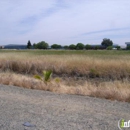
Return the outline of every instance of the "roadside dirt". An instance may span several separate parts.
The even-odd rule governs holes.
[[[64,94],[60,94],[48,92],[37,90],[33,90],[12,86],[10,86],[0,85],[0,130],[119,130],[118,125],[118,121],[123,118],[127,121],[130,120],[130,104],[128,103],[123,102],[113,101],[85,96],[70,95]],[[29,127],[22,125],[24,124],[31,124],[32,126],[33,127]]]

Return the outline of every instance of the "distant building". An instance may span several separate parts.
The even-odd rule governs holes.
[[[12,45],[6,45],[5,44],[4,49],[27,49],[27,46],[25,45],[16,45],[10,44]]]
[[[127,47],[125,48],[130,50],[130,42],[125,42],[126,46]]]
[[[105,49],[105,46],[99,45],[89,45],[88,43],[88,49],[95,49],[93,50],[97,49],[95,50],[100,49]]]
[[[88,45],[91,47],[88,49],[106,49],[106,47],[102,45]],[[117,47],[120,45],[116,44],[114,44],[113,43],[112,48],[117,49]]]
[[[126,47],[130,46],[130,42],[126,42],[124,43],[128,46]]]
[[[0,49],[4,49],[4,46],[0,46]]]

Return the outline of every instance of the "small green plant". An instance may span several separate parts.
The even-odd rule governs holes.
[[[60,81],[60,78],[55,78],[55,82],[58,83],[60,83],[61,79]]]
[[[52,71],[50,70],[46,71],[43,71],[43,79],[42,77],[38,75],[34,75],[34,78],[42,81],[46,84],[49,82],[52,74]]]

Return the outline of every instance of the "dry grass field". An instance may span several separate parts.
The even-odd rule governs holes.
[[[86,95],[114,100],[117,100],[130,102],[130,52],[128,51],[97,50],[85,51],[77,51],[55,50],[0,50],[0,84],[12,85],[34,89],[38,89],[55,92],[60,93],[76,94],[81,95]],[[33,77],[36,74],[42,75],[42,70],[52,70],[53,74],[52,73],[51,81],[47,84],[38,80]],[[58,77],[58,81],[56,80]]]

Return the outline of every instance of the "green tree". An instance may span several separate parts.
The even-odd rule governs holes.
[[[106,47],[107,49],[108,46],[112,46],[113,44],[112,40],[105,38],[104,38],[101,44],[101,45]]]
[[[54,49],[60,49],[62,47],[60,46],[62,45],[55,44],[51,45],[51,48]]]
[[[84,48],[84,44],[80,43],[77,43],[76,48],[78,50],[83,50]]]
[[[73,50],[76,49],[76,45],[72,44],[70,46],[69,44],[69,49]]]
[[[66,45],[62,48],[66,49],[69,49],[69,46]]]
[[[120,50],[122,48],[120,46],[116,46],[117,50]]]
[[[37,49],[37,46],[35,42],[33,45],[34,50],[35,49]]]
[[[96,50],[101,48],[99,46],[95,46],[94,50],[95,49]]]
[[[112,50],[114,48],[112,46],[108,46],[107,49],[108,50]]]
[[[42,41],[36,44],[36,46],[37,49],[48,49],[49,46],[48,43],[44,42],[46,41]]]
[[[87,50],[91,49],[91,45],[87,44],[85,47],[86,51]]]
[[[27,48],[30,49],[31,49],[32,46],[30,40],[28,40],[27,44]]]

